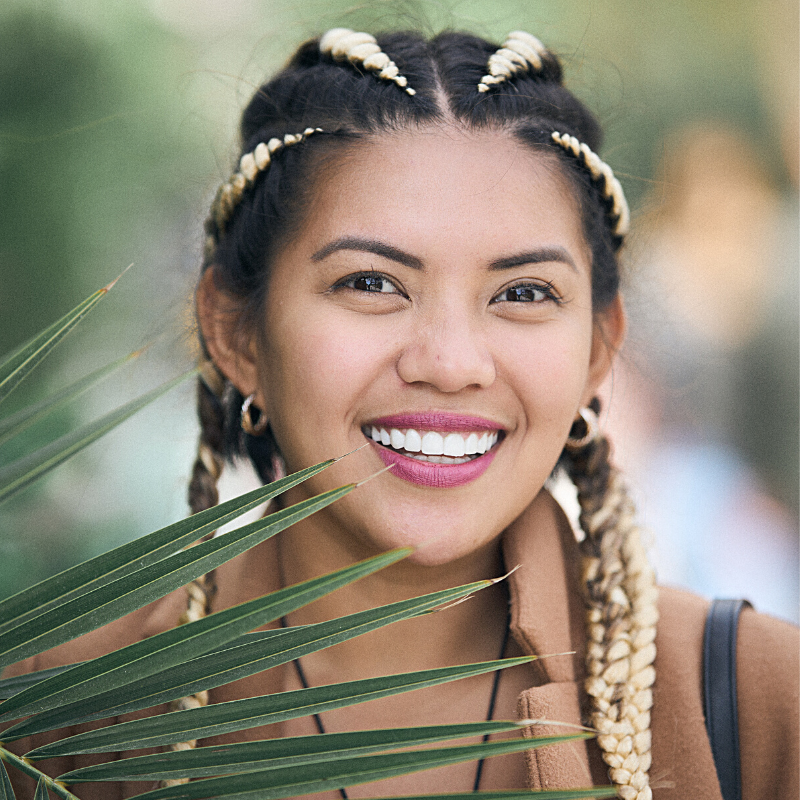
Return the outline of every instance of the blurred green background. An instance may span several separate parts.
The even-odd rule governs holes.
[[[449,0],[434,3],[246,0],[3,0],[0,17],[0,353],[14,347],[134,263],[134,267],[82,327],[66,341],[42,372],[9,400],[4,413],[128,351],[153,342],[146,355],[72,409],[0,452],[4,464],[35,441],[43,441],[180,371],[192,362],[191,294],[199,261],[201,221],[215,188],[229,174],[236,152],[236,118],[252,91],[303,39],[338,25],[373,31],[398,27],[467,29],[500,40],[510,29],[529,29],[563,57],[568,85],[596,111],[608,131],[603,154],[621,178],[637,217],[651,224],[670,187],[659,166],[670,136],[699,121],[730,126],[746,139],[792,236],[796,236],[797,146],[797,8],[795,2],[727,0],[597,0]],[[196,431],[191,387],[186,384],[46,479],[0,507],[0,597],[81,559],[180,517],[186,512],[184,496]],[[796,286],[774,277],[785,300],[779,330],[741,363],[758,367],[783,346],[774,368],[758,371],[736,396],[752,411],[708,435],[739,454],[767,495],[794,519],[798,511]],[[630,246],[633,281],[649,236],[644,234]],[[633,342],[651,312],[643,301],[634,313]]]

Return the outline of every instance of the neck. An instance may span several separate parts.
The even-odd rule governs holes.
[[[390,625],[328,649],[305,661],[316,675],[315,683],[358,678],[391,672],[404,672],[496,658],[507,615],[507,590],[502,583],[475,593],[466,601],[441,611]],[[288,622],[293,625],[314,623],[476,581],[500,576],[504,572],[499,542],[495,541],[489,546],[453,562],[433,566],[418,564],[412,557],[345,587],[289,615]],[[282,585],[290,585],[350,564],[355,560],[351,548],[323,535],[311,525],[301,523],[282,533],[277,549]]]

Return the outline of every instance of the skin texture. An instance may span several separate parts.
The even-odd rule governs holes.
[[[554,465],[579,406],[587,404],[608,367],[610,354],[595,326],[591,307],[588,256],[575,206],[555,168],[502,133],[473,134],[437,128],[378,139],[362,147],[322,181],[299,235],[280,253],[272,269],[261,331],[256,331],[243,349],[239,342],[216,359],[245,395],[256,391],[256,405],[267,413],[289,471],[363,446],[363,425],[388,414],[434,411],[474,415],[494,421],[505,434],[490,470],[466,487],[437,492],[386,475],[315,518],[320,528],[340,527],[336,535],[363,554],[437,538],[417,556],[418,563],[449,563],[495,538],[531,502]],[[292,502],[348,480],[360,480],[384,466],[371,445],[291,493]],[[377,242],[400,250],[421,263],[421,270],[377,254],[346,248],[315,258],[326,247],[349,236]],[[493,261],[544,250],[561,251],[560,260],[492,270]],[[379,294],[362,291],[341,284],[349,275],[373,269],[387,278]],[[504,301],[503,290],[522,283],[537,287],[535,303]]]
[[[385,466],[376,446],[361,429],[386,416],[436,414],[483,418],[503,432],[490,463],[474,480],[447,488],[427,486],[388,472],[280,536],[278,561],[283,583],[294,583],[396,546],[417,546],[411,558],[291,615],[293,624],[310,622],[502,573],[499,536],[520,515],[552,521],[553,506],[541,487],[555,465],[579,406],[587,405],[606,374],[624,331],[624,316],[618,299],[600,314],[592,312],[590,261],[576,204],[555,162],[499,131],[468,132],[452,127],[432,127],[377,137],[363,143],[317,181],[303,224],[272,263],[261,327],[243,332],[235,323],[236,303],[216,290],[209,271],[197,291],[200,322],[212,358],[245,396],[256,393],[255,405],[267,414],[289,472],[361,448],[337,465],[283,496],[286,505],[350,481],[359,481]],[[497,657],[508,601],[500,585],[449,611],[389,627],[302,660],[311,684]],[[426,708],[425,692],[325,715],[330,730],[377,726],[387,719],[433,723],[448,708],[454,721],[481,718],[492,680],[485,676],[437,691],[438,709]],[[470,788],[474,765],[437,771],[439,783],[419,777],[381,784],[382,792]],[[530,677],[520,668],[503,675],[497,719],[513,717],[515,697]],[[522,786],[521,757],[509,757],[505,767],[493,764],[481,788]],[[364,272],[379,291],[365,291]],[[512,299],[518,286],[525,301]]]

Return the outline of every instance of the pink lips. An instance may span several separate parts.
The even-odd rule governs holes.
[[[416,414],[402,414],[387,416],[370,422],[374,426],[388,428],[408,428],[430,430],[470,432],[491,431],[499,430],[500,426],[496,423],[483,418],[471,416],[448,414],[440,412],[429,412]]]
[[[451,488],[461,486],[477,479],[488,469],[496,454],[495,448],[467,462],[460,464],[438,464],[420,461],[374,442],[372,443],[386,466],[392,465],[392,474],[409,482],[428,487],[441,488]],[[499,430],[497,423],[478,417],[431,412],[420,414],[402,414],[384,417],[371,422],[375,427],[406,429],[462,432],[466,433]]]

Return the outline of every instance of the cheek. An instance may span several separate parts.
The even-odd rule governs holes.
[[[554,439],[560,439],[568,431],[580,402],[588,378],[591,349],[591,320],[576,319],[563,324],[544,325],[532,332],[523,331],[513,337],[500,349],[503,371],[513,385],[516,394],[523,406],[527,425],[537,427],[540,431],[543,423],[549,425]]]
[[[287,460],[299,446],[298,456],[305,461],[308,457],[325,458],[341,455],[359,434],[356,418],[370,388],[374,387],[391,355],[387,355],[388,340],[372,325],[368,331],[359,320],[344,319],[312,304],[300,310],[277,309],[267,330],[267,342],[262,360],[263,389],[273,430]],[[320,452],[313,449],[322,444]]]

